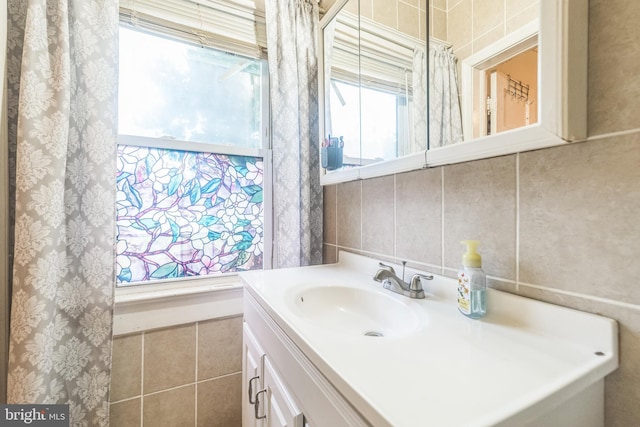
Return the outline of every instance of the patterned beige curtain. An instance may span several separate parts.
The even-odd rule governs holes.
[[[316,36],[318,21],[318,0],[266,0],[267,35],[271,98],[273,167],[274,175],[274,267],[290,267],[303,265],[318,264],[322,262],[322,189],[319,182],[318,75]]]
[[[72,426],[108,426],[108,394],[110,378],[114,282],[115,154],[117,131],[117,68],[118,0],[8,0],[8,97],[9,141],[13,172],[11,183],[15,198],[14,223],[14,257],[8,385],[8,403],[69,403]]]
[[[458,89],[456,65],[457,59],[451,48],[438,45],[431,45],[429,52],[429,148],[435,148],[452,144],[463,141],[463,134],[459,93]]]
[[[411,153],[416,153],[427,149],[427,114],[425,113],[427,110],[427,78],[426,74],[427,63],[424,49],[420,47],[415,47],[413,55],[412,82],[412,87],[413,99],[411,111],[411,119],[413,136],[412,141]]]

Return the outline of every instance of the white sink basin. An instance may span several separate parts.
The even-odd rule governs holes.
[[[320,327],[331,329],[337,332],[361,336],[380,337],[393,337],[410,335],[418,329],[419,323],[419,318],[411,307],[392,295],[388,295],[376,289],[367,289],[345,286],[325,286],[319,285],[296,291],[292,298],[294,312],[300,317]]]

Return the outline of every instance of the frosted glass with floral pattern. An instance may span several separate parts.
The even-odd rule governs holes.
[[[119,286],[152,280],[235,272],[263,268],[263,163],[261,158],[120,145],[118,149],[117,184],[117,280]]]

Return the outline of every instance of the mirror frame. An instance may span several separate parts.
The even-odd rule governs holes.
[[[588,0],[539,1],[540,10],[538,41],[539,51],[538,76],[539,99],[538,104],[538,122],[529,126],[421,152],[391,160],[346,170],[327,172],[321,168],[321,184],[326,185],[399,173],[429,167],[433,167],[511,154],[586,140],[587,128]],[[324,139],[324,29],[349,0],[337,0],[320,20],[318,41],[319,99],[319,122],[320,140]],[[474,61],[466,61],[465,66],[471,66]]]
[[[337,183],[388,175],[426,167],[426,150],[384,161],[347,169],[332,171],[328,173],[321,166],[320,171],[321,176],[320,179],[321,185],[329,185]],[[325,125],[325,119],[324,115],[325,107],[324,92],[325,94],[324,57],[324,29],[336,16],[342,9],[349,0],[337,0],[326,12],[320,21],[318,38],[318,77],[319,84],[318,88],[319,98],[319,125],[320,141],[323,141],[326,136],[324,131]],[[427,42],[425,39],[425,48]]]
[[[427,150],[427,165],[432,166],[463,162],[550,147],[583,140],[586,138],[587,125],[587,83],[588,0],[539,1],[540,18],[538,22],[522,27],[521,34],[512,38],[523,39],[530,35],[532,26],[539,26],[538,37],[539,54],[538,75],[539,100],[537,105],[539,122],[528,126],[443,147]],[[486,59],[485,51],[489,49],[506,52],[512,47],[512,43],[504,42],[502,46],[499,42],[463,61],[463,76],[469,67],[474,67]],[[462,91],[471,91],[470,82],[463,80]]]

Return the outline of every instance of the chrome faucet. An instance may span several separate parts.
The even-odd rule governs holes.
[[[379,265],[380,269],[374,274],[374,280],[382,283],[384,288],[411,298],[421,299],[426,297],[422,286],[421,279],[432,280],[434,276],[430,275],[414,274],[410,282],[408,283],[404,281],[404,272],[406,261],[403,261],[403,273],[401,278],[396,275],[393,267],[380,262]]]

